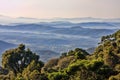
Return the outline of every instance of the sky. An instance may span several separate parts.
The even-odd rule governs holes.
[[[87,17],[104,18],[120,18],[120,0],[0,0],[0,15],[3,15],[13,17],[23,17],[40,18],[57,18],[55,17],[64,18],[68,18],[83,17]]]

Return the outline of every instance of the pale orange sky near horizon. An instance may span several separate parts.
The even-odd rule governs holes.
[[[120,18],[120,0],[0,0],[0,15],[3,15],[13,17],[24,17],[41,18],[49,18],[60,17],[64,18],[79,17],[91,17],[108,18]]]

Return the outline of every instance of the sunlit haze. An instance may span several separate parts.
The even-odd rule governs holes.
[[[3,15],[13,17],[24,17],[41,18],[49,18],[60,17],[64,18],[79,17],[91,17],[108,18],[120,18],[120,0],[0,0],[0,15]]]

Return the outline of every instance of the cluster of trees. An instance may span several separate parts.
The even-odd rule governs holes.
[[[8,50],[3,53],[2,58],[2,67],[0,70],[0,80],[120,80],[120,30],[111,35],[103,36],[100,43],[96,48],[94,52],[95,53],[90,54],[85,51],[85,50],[78,48],[75,49],[65,53],[62,53],[60,57],[58,58],[53,58],[48,61],[49,62],[43,63],[41,60],[40,62],[39,56],[35,53],[34,53],[29,49],[25,49],[25,45],[24,44],[20,44],[17,48]]]

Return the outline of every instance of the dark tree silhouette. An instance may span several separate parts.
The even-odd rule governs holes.
[[[39,56],[34,53],[29,49],[25,50],[25,45],[24,44],[20,44],[18,47],[18,48],[7,50],[7,51],[3,53],[2,58],[2,65],[4,68],[8,68],[7,69],[12,71],[16,74],[17,73],[21,73],[25,67],[26,68],[33,60],[37,63],[41,62],[39,60]]]

